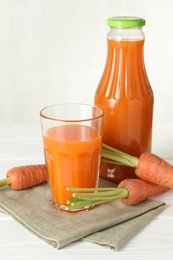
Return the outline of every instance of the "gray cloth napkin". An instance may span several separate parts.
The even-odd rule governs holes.
[[[150,221],[165,208],[165,204],[162,202],[151,200],[147,200],[144,202],[134,206],[127,206],[119,201],[115,201],[103,204],[96,207],[89,211],[84,211],[79,213],[73,214],[58,211],[52,208],[48,200],[48,188],[47,183],[24,190],[18,191],[14,191],[7,187],[0,190],[0,210],[10,215],[20,223],[39,237],[58,249],[59,249],[77,240],[82,239],[94,242],[103,245],[107,245],[116,250],[118,250],[132,237],[139,231]],[[102,187],[108,187],[114,185],[104,180],[101,180],[100,185]]]

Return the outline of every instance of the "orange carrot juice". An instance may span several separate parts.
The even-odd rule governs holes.
[[[103,129],[103,143],[107,144],[132,155],[137,156],[144,152],[151,152],[152,126],[153,104],[153,94],[145,69],[143,58],[143,50],[144,40],[122,41],[108,40],[108,53],[106,66],[95,95],[95,104],[104,110]],[[118,165],[113,165],[103,162],[101,165],[100,176],[113,182],[118,183],[124,179],[129,178],[136,178],[134,170],[130,167]]]
[[[54,205],[57,204],[61,205],[62,207],[67,205],[67,201],[71,198],[72,193],[66,190],[67,187],[95,187],[97,186],[101,144],[101,138],[96,129],[92,127],[83,125],[73,124],[67,124],[54,127],[48,129],[44,137],[43,136],[44,144],[46,163],[48,169],[50,192],[51,190],[51,199]]]

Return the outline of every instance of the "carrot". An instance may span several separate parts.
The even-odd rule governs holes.
[[[19,190],[28,188],[42,183],[47,181],[47,176],[46,169],[45,165],[30,165],[26,166],[21,166],[15,167],[11,169],[7,172],[6,177],[5,179],[0,180],[0,187],[7,185],[11,185],[9,186],[14,190]]]
[[[126,179],[119,183],[118,188],[76,188],[68,187],[67,190],[77,192],[72,194],[72,198],[66,203],[70,205],[68,207],[67,205],[67,210],[74,210],[90,206],[92,206],[108,202],[119,199],[125,204],[128,205],[134,205],[139,203],[145,200],[154,195],[165,191],[169,189],[168,188],[158,185],[147,182],[141,179]]]
[[[169,189],[166,187],[155,184],[150,183],[145,181],[141,179],[125,179],[119,183],[118,187],[126,187],[128,190],[128,197],[126,198],[121,199],[121,201],[127,205],[134,205],[147,199],[154,195],[158,194],[167,190]]]
[[[142,153],[140,157],[138,158],[136,157],[123,152],[116,149],[107,145],[103,144],[102,153],[102,160],[106,162],[128,166],[136,168],[135,171],[136,175],[140,178],[151,183],[167,187],[168,188],[173,188],[173,166],[167,162],[163,159],[156,155],[151,153]]]
[[[138,177],[147,181],[170,188],[173,188],[173,166],[158,156],[154,154],[148,153],[142,153],[140,157],[135,172]]]

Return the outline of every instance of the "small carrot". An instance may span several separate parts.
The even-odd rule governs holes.
[[[7,185],[8,185],[14,190],[19,190],[28,188],[42,183],[47,181],[47,176],[46,169],[45,165],[29,165],[27,166],[21,166],[15,167],[11,169],[7,172],[6,177],[5,179],[0,180],[0,187]]]
[[[166,187],[155,184],[150,183],[145,181],[141,179],[125,179],[119,183],[118,187],[123,187],[127,188],[128,192],[128,197],[126,198],[122,198],[121,201],[127,205],[134,205],[147,199],[154,195],[155,195],[168,190],[168,188]]]
[[[173,166],[158,156],[154,154],[148,153],[142,153],[140,157],[135,172],[137,176],[149,182],[164,186],[169,188],[173,188]]]
[[[102,160],[106,162],[123,165],[132,167],[136,168],[135,172],[138,177],[148,182],[167,187],[168,188],[173,188],[173,166],[155,154],[143,152],[139,158],[136,157],[123,152],[116,149],[107,145],[103,144],[102,155]]]
[[[68,201],[69,206],[67,206],[67,210],[72,210],[100,204],[108,202],[119,199],[125,204],[128,205],[134,205],[147,199],[152,196],[165,191],[169,189],[168,188],[158,185],[150,183],[147,182],[141,179],[125,179],[119,183],[118,188],[74,188],[70,187],[66,190],[77,192],[72,194],[72,198]]]

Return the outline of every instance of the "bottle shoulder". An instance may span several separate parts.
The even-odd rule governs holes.
[[[153,96],[152,90],[146,71],[144,61],[143,52],[143,48],[144,40],[130,42],[126,41],[117,42],[119,41],[108,40],[108,49],[107,58],[104,70],[99,84],[97,90],[97,95],[105,96],[107,98],[115,100],[122,99],[132,99],[130,100],[145,98]]]

